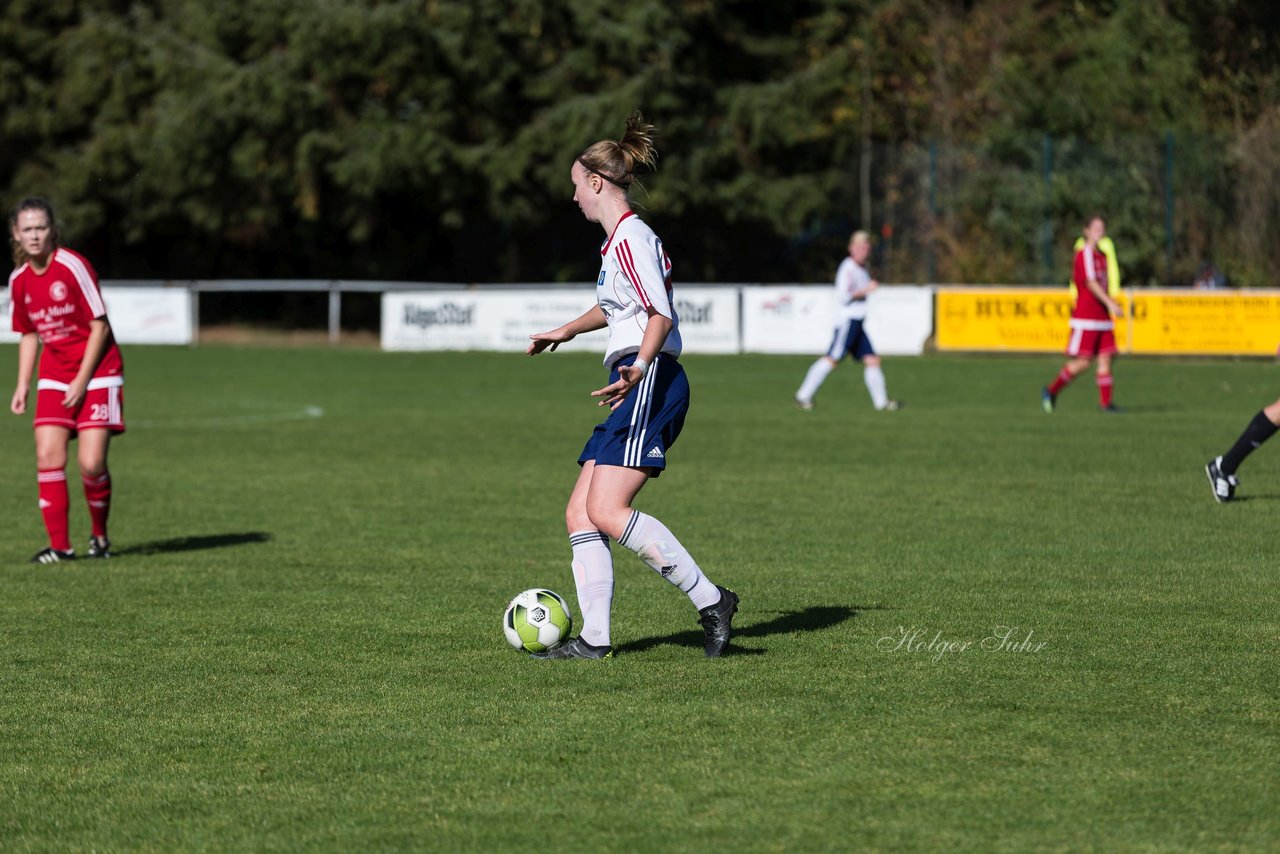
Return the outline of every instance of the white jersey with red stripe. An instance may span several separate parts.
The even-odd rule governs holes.
[[[626,212],[601,248],[602,263],[597,283],[597,300],[608,322],[609,336],[604,364],[611,367],[619,358],[639,351],[651,308],[672,321],[672,328],[660,351],[678,358],[682,348],[678,319],[674,308],[671,273],[672,265],[657,235],[632,212]]]
[[[43,345],[38,370],[38,379],[64,384],[71,382],[79,371],[89,337],[91,320],[106,317],[106,307],[99,289],[96,272],[85,258],[72,250],[57,248],[43,273],[36,273],[27,262],[14,270],[9,279],[13,331],[23,334],[36,333]],[[94,382],[107,377],[120,378],[123,374],[122,359],[113,337],[109,337],[104,352],[94,375]]]
[[[840,322],[865,319],[867,312],[867,305],[865,297],[855,298],[854,294],[869,287],[871,279],[867,270],[847,256],[838,267],[835,280],[835,290]]]

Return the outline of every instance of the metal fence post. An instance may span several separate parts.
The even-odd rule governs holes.
[[[338,344],[340,339],[340,327],[341,295],[340,282],[335,281],[330,283],[329,298],[328,328],[330,346]]]
[[[927,276],[929,282],[933,282],[937,279],[936,266],[936,248],[938,240],[938,203],[937,199],[938,179],[938,144],[936,140],[930,140],[928,150],[928,206],[930,217],[930,227],[927,257]]]
[[[1166,172],[1165,195],[1166,264],[1166,283],[1171,287],[1174,283],[1173,271],[1174,259],[1174,190],[1173,186],[1174,174],[1174,136],[1172,131],[1166,131],[1165,138],[1165,162]]]
[[[191,343],[193,347],[199,343],[200,314],[199,310],[200,290],[198,282],[190,282],[187,287],[190,294],[190,312],[191,334]]]
[[[1053,141],[1051,135],[1046,134],[1043,139],[1043,178],[1045,197],[1043,218],[1041,228],[1042,258],[1045,271],[1043,280],[1046,285],[1054,282],[1053,256],[1053,194],[1052,190],[1053,168]]]

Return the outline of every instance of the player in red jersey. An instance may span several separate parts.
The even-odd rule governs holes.
[[[83,256],[60,246],[51,203],[41,198],[28,198],[19,203],[10,216],[15,268],[9,279],[13,330],[21,334],[16,388],[11,401],[11,412],[21,415],[27,411],[29,393],[39,354],[34,427],[38,474],[39,504],[51,544],[33,557],[31,562],[52,563],[76,557],[68,533],[69,495],[65,470],[70,440],[78,437],[78,462],[92,525],[88,557],[110,557],[107,523],[111,500],[111,479],[107,465],[110,436],[124,432],[122,359],[107,318],[95,271]]]
[[[1077,287],[1077,297],[1070,321],[1071,334],[1066,352],[1070,358],[1050,385],[1042,389],[1042,405],[1046,412],[1054,411],[1058,394],[1079,375],[1088,369],[1095,355],[1099,358],[1096,375],[1101,411],[1113,413],[1119,411],[1112,401],[1113,382],[1112,373],[1112,358],[1116,351],[1113,316],[1122,314],[1123,308],[1108,294],[1106,257],[1098,248],[1098,242],[1105,234],[1105,222],[1101,216],[1091,216],[1083,229],[1085,244],[1075,255],[1073,280]]]

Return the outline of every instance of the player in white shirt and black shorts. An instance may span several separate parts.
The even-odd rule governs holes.
[[[848,255],[838,267],[835,282],[837,318],[831,342],[826,353],[811,365],[795,397],[796,406],[804,410],[811,410],[816,392],[846,354],[863,363],[864,381],[876,410],[891,411],[901,408],[900,402],[889,398],[880,361],[864,328],[864,322],[867,315],[867,297],[879,287],[865,266],[871,250],[870,237],[866,231],[857,231],[852,234],[848,247]]]
[[[597,306],[556,329],[531,335],[527,354],[535,355],[586,332],[608,327],[609,333],[605,364],[610,370],[608,384],[592,393],[611,413],[594,430],[578,459],[581,469],[565,510],[573,558],[572,565],[582,621],[580,636],[539,657],[554,659],[611,658],[610,616],[614,583],[610,538],[638,554],[644,562],[687,595],[699,612],[706,657],[719,657],[728,645],[738,595],[710,581],[677,538],[658,519],[633,509],[632,502],[649,478],[659,476],[666,467],[668,452],[680,434],[689,405],[689,383],[680,362],[681,340],[672,299],[671,264],[660,239],[631,209],[627,192],[637,166],[654,166],[653,129],[637,111],[629,117],[623,139],[598,141],[577,157],[571,169],[575,200],[588,220],[601,224],[607,236],[601,248],[601,268],[596,284]]]

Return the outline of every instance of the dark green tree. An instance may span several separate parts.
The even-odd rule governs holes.
[[[620,134],[627,113],[639,106],[660,129],[660,162],[634,197],[665,236],[684,280],[826,280],[855,226],[883,234],[879,264],[894,280],[1057,281],[1082,214],[1097,209],[1109,215],[1131,283],[1183,277],[1202,256],[1227,260],[1244,283],[1265,283],[1276,275],[1277,174],[1277,12],[1260,0],[1109,0],[1085,5],[1056,0],[809,0],[785,5],[712,0],[610,4],[597,0],[254,0],[234,4],[176,0],[13,0],[0,11],[0,180],[10,198],[37,192],[53,197],[74,239],[113,277],[289,276],[498,281],[590,278],[594,273],[589,247],[599,236],[569,201],[568,169],[574,155],[595,140]],[[1165,225],[1168,198],[1175,199],[1173,258]]]

